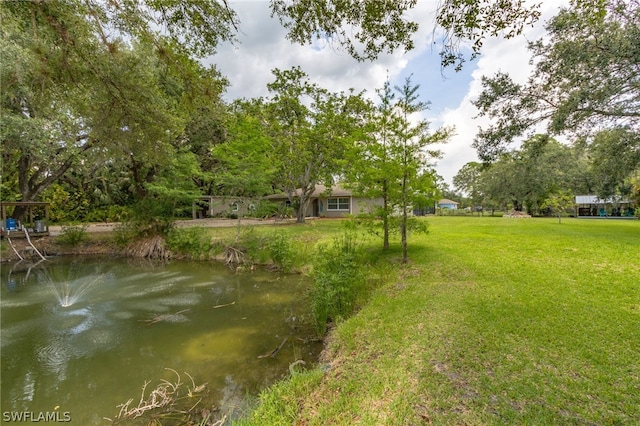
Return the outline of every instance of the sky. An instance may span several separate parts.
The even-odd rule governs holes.
[[[311,81],[331,91],[365,90],[372,99],[377,99],[376,89],[381,88],[388,77],[393,85],[401,85],[409,75],[413,85],[420,85],[420,100],[431,104],[423,117],[430,121],[432,131],[443,126],[455,127],[454,135],[446,144],[438,146],[443,155],[436,163],[435,170],[451,188],[452,179],[464,164],[478,159],[471,145],[479,126],[487,126],[487,118],[476,118],[478,112],[471,102],[481,93],[481,76],[491,76],[500,71],[510,74],[514,81],[524,83],[531,70],[529,53],[526,47],[528,41],[536,41],[544,35],[544,23],[558,12],[560,6],[569,2],[564,0],[542,3],[542,20],[518,37],[509,40],[498,38],[486,40],[481,56],[473,62],[466,62],[462,71],[456,72],[452,69],[441,70],[437,46],[433,46],[433,26],[437,0],[421,0],[406,16],[419,23],[420,28],[414,37],[415,48],[407,53],[402,50],[380,56],[376,61],[358,62],[340,49],[325,43],[316,43],[304,46],[293,44],[286,39],[286,31],[276,18],[272,18],[268,0],[229,0],[229,6],[237,12],[240,21],[237,43],[220,45],[216,54],[207,60],[207,64],[214,64],[229,81],[230,86],[224,97],[228,100],[268,96],[267,84],[275,80],[271,70],[277,68],[284,70],[299,65],[307,74]]]

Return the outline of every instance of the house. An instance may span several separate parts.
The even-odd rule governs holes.
[[[225,217],[238,214],[245,215],[253,206],[253,204],[245,202],[246,201],[237,197],[223,196],[202,196],[193,203],[192,212],[193,219],[199,219],[209,217]]]
[[[448,199],[440,199],[437,203],[437,207],[442,209],[446,209],[457,210],[458,208],[459,203],[456,202]]]
[[[382,198],[374,199],[356,196],[353,191],[338,186],[334,186],[330,188],[323,185],[317,184],[314,191],[309,197],[310,201],[305,216],[308,217],[321,217],[336,218],[364,212],[370,212],[373,208],[382,206],[383,202]],[[287,204],[289,200],[286,194],[274,194],[264,198],[275,203],[281,202]],[[296,190],[296,195],[300,196],[301,190]]]
[[[634,218],[634,208],[633,204],[630,200],[614,197],[602,199],[594,195],[579,195],[575,197],[576,213],[576,217],[581,218],[597,218],[595,217],[608,218],[614,217],[623,218]]]

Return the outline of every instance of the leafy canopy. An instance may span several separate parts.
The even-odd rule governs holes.
[[[547,24],[547,37],[529,45],[535,69],[525,84],[518,84],[503,72],[491,77],[483,77],[484,90],[474,103],[481,115],[493,118],[493,124],[477,134],[474,144],[482,161],[494,161],[515,138],[539,125],[546,125],[549,134],[565,133],[588,136],[600,129],[623,128],[637,134],[640,130],[640,17],[639,1],[635,0],[573,0],[570,7],[564,9]]]

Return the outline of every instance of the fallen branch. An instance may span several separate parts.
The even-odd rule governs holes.
[[[161,417],[176,418],[177,415],[182,424],[194,424],[199,421],[198,416],[202,416],[202,424],[222,425],[227,416],[224,416],[215,423],[211,423],[211,409],[198,409],[198,405],[202,402],[202,393],[206,391],[206,384],[196,385],[192,376],[185,373],[191,380],[192,388],[183,383],[179,374],[173,369],[167,368],[165,369],[171,371],[177,376],[173,383],[167,380],[161,380],[157,387],[152,390],[147,394],[147,388],[150,382],[145,380],[138,404],[132,407],[135,399],[131,398],[125,403],[117,406],[120,410],[117,416],[113,419],[105,418],[114,424],[122,422],[128,422],[143,416],[149,419]],[[195,403],[191,401],[197,399]]]
[[[235,300],[234,302],[213,306],[213,310],[214,309],[225,307],[231,306],[235,304]]]
[[[267,358],[272,357],[270,358],[274,358],[282,348],[288,339],[288,337],[286,337],[277,348],[270,352],[262,355],[258,356],[259,359]]]

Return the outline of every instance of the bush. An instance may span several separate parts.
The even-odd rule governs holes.
[[[335,238],[332,244],[319,246],[314,256],[312,274],[314,281],[311,294],[312,300],[312,308],[318,332],[323,335],[329,322],[335,322],[352,314],[356,307],[356,302],[364,287],[365,278],[363,277],[364,269],[359,259],[360,245],[354,232],[347,232],[343,236]]]
[[[89,241],[89,236],[87,232],[88,225],[83,225],[81,226],[66,226],[62,228],[62,234],[55,238],[57,242],[63,245],[74,247],[85,242]]]
[[[278,211],[279,207],[278,204],[266,200],[262,200],[255,204],[255,209],[251,209],[248,214],[248,216],[258,218],[269,218],[277,216]]]
[[[124,222],[119,225],[115,227],[113,231],[113,235],[114,241],[118,247],[122,248],[128,245],[136,239],[136,233],[135,228],[130,222]]]
[[[167,239],[168,248],[174,253],[188,256],[188,257],[196,259],[207,259],[213,247],[210,239],[201,227],[192,227],[190,228],[173,228],[169,233]]]
[[[293,262],[293,253],[291,241],[287,236],[280,234],[271,234],[268,238],[267,247],[269,254],[271,260],[276,267],[282,270],[287,271],[291,269]]]

